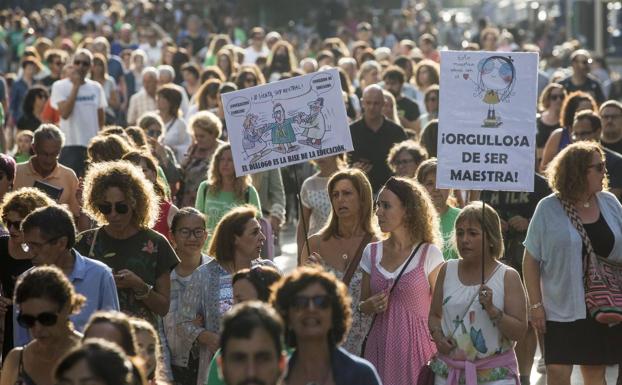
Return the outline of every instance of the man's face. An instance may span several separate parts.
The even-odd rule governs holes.
[[[281,352],[276,352],[273,340],[266,330],[262,328],[257,328],[251,332],[250,338],[230,338],[226,344],[225,354],[223,354],[219,362],[222,375],[227,385],[276,385],[283,371],[285,363],[285,359]]]
[[[148,74],[143,77],[143,86],[148,94],[154,96],[156,93],[158,84],[158,80],[157,77],[150,74]]]
[[[382,109],[384,105],[384,98],[382,93],[380,90],[372,89],[363,95],[363,102],[364,118],[373,120],[378,119],[382,116]]]
[[[34,151],[36,155],[36,162],[40,170],[45,173],[51,173],[56,167],[58,163],[58,159],[61,149],[61,143],[55,140],[48,139],[34,145]]]
[[[387,77],[384,80],[384,88],[392,94],[396,99],[400,97],[401,93],[402,85],[402,83],[395,79],[394,79]]]
[[[28,251],[30,255],[32,264],[36,266],[52,265],[56,263],[63,252],[64,248],[59,239],[51,239],[43,234],[41,232],[39,228],[34,228],[29,231],[24,233],[24,242],[28,247]]]
[[[572,136],[574,141],[599,141],[601,129],[595,130],[593,127],[589,119],[579,119],[573,124],[572,131]]]
[[[573,72],[578,75],[587,76],[590,70],[590,66],[591,59],[583,55],[578,55],[573,59],[572,64]]]
[[[172,78],[168,73],[161,73],[159,76],[159,85],[163,85],[171,83],[173,79]]]
[[[602,111],[600,116],[603,124],[603,136],[619,136],[622,132],[622,111],[616,107],[605,107]]]
[[[92,65],[90,58],[86,55],[82,54],[78,54],[74,59],[73,63],[73,67],[77,69],[82,77],[83,78],[85,78],[88,74],[91,68],[91,63]]]

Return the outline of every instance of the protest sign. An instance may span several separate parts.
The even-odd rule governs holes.
[[[439,114],[437,183],[438,188],[453,188],[479,190],[533,191],[535,160],[537,77],[538,54],[533,53],[443,51],[441,55],[440,99]]]
[[[353,147],[341,89],[339,73],[335,68],[324,71],[224,94],[222,98],[229,140],[231,144],[236,176],[264,171],[341,153],[352,151]]]

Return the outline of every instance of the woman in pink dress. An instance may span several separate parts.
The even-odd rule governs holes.
[[[437,351],[427,328],[432,292],[438,272],[443,261],[437,213],[425,190],[419,183],[403,178],[390,178],[382,189],[377,200],[377,215],[380,228],[389,237],[383,241],[369,244],[363,254],[361,266],[364,271],[362,283],[361,298],[358,309],[365,314],[374,314],[375,318],[364,348],[364,357],[375,365],[384,385],[399,385],[416,383],[420,370]]]

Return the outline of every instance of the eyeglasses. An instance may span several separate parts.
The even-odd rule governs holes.
[[[73,63],[74,65],[79,66],[90,67],[91,65],[90,61],[74,60]]]
[[[614,120],[621,117],[622,115],[622,114],[613,114],[609,115],[603,114],[605,115],[601,115],[601,119],[604,120]]]
[[[605,171],[606,170],[606,166],[605,162],[600,162],[598,163],[589,165],[587,169],[594,168],[597,172],[601,173]]]
[[[162,131],[158,130],[156,130],[148,129],[146,132],[147,136],[151,137],[152,138],[157,138],[161,135]]]
[[[5,222],[7,230],[13,227],[18,230],[20,230],[20,227],[22,220],[14,221],[5,220]]]
[[[564,95],[562,94],[550,94],[549,97],[550,100],[562,100],[564,99]]]
[[[576,131],[572,133],[572,135],[573,139],[578,140],[584,139],[589,137],[594,134],[595,131],[591,130],[593,131],[586,131],[580,132]]]
[[[394,160],[393,163],[395,166],[399,166],[411,164],[415,162],[415,160],[413,159],[404,159],[402,160]]]
[[[64,236],[65,235],[61,235],[61,236],[54,237],[45,241],[41,243],[29,242],[22,243],[21,247],[24,252],[28,252],[34,250],[39,250],[45,246],[49,244],[53,243]]]
[[[114,205],[110,203],[104,203],[97,205],[98,210],[104,215],[108,215],[111,214],[113,207],[117,214],[126,214],[129,210],[129,205],[125,203],[121,202],[115,202],[115,204]]]
[[[319,309],[327,309],[330,307],[331,303],[330,297],[327,295],[319,295],[311,297],[307,296],[297,295],[294,299],[291,306],[295,309],[300,310],[308,309],[312,303],[313,307]]]
[[[201,228],[199,227],[194,229],[186,228],[181,228],[175,231],[175,232],[179,234],[184,238],[189,238],[191,234],[197,239],[199,239],[203,237],[206,233],[206,232],[205,228]]]
[[[52,326],[56,324],[58,320],[58,314],[53,313],[49,312],[42,312],[36,316],[25,314],[20,312],[17,317],[17,321],[20,326],[27,329],[33,328],[36,322],[43,326]]]

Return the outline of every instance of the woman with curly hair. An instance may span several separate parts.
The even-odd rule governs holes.
[[[332,274],[320,268],[301,267],[277,283],[271,298],[271,303],[284,320],[287,346],[296,349],[289,361],[285,383],[289,385],[301,385],[310,383],[344,385],[349,384],[372,385],[381,383],[376,371],[370,363],[348,352],[339,345],[347,334],[351,321],[350,299],[345,285]]]
[[[252,205],[232,208],[218,223],[211,241],[208,254],[214,258],[195,269],[180,301],[177,317],[177,345],[189,347],[196,343],[199,347],[199,359],[196,385],[204,385],[207,377],[210,360],[219,347],[219,334],[221,316],[231,308],[234,302],[232,276],[238,271],[260,265],[276,267],[272,261],[260,259],[260,255],[265,239],[257,220],[258,210]],[[193,358],[190,349],[178,350],[175,356],[178,362],[188,362]]]
[[[419,165],[428,158],[427,152],[420,144],[413,140],[407,140],[395,144],[390,150],[387,158],[387,162],[392,172],[399,177],[410,178],[414,178]]]
[[[165,316],[169,308],[170,272],[179,261],[165,237],[152,229],[158,215],[158,204],[152,184],[137,167],[126,161],[94,163],[87,173],[84,184],[84,210],[99,223],[100,227],[86,231],[80,234],[75,248],[83,255],[102,261],[113,270],[118,291],[120,307],[123,312],[144,318],[156,325],[157,315]]]
[[[219,147],[216,151],[211,162],[208,174],[208,179],[200,183],[196,197],[195,206],[198,210],[207,215],[208,222],[207,227],[210,238],[212,232],[220,220],[231,208],[245,204],[251,204],[255,206],[260,214],[261,212],[261,207],[258,194],[256,190],[252,185],[252,178],[248,175],[237,177],[235,173],[231,148],[231,144],[226,144]]]
[[[86,300],[84,296],[76,294],[72,285],[61,270],[56,267],[45,266],[32,269],[20,276],[16,286],[14,299],[17,310],[16,322],[21,326],[29,329],[33,340],[24,347],[16,347],[5,357],[0,385],[29,384],[53,384],[53,368],[63,355],[80,344],[81,336],[73,327],[69,317],[73,314],[78,312]]]
[[[126,140],[117,134],[105,135],[100,135],[93,137],[90,141],[87,147],[87,163],[90,164],[101,162],[119,160],[126,154],[131,151],[131,147]]]
[[[388,234],[388,238],[382,241],[369,244],[363,254],[361,266],[364,271],[361,292],[361,301],[358,305],[359,311],[374,317],[364,350],[364,357],[375,365],[384,384],[393,385],[416,383],[420,370],[436,352],[427,325],[433,290],[440,267],[444,261],[440,248],[441,242],[437,213],[426,191],[420,184],[409,179],[392,177],[385,184],[378,195],[376,216],[382,232]]]

